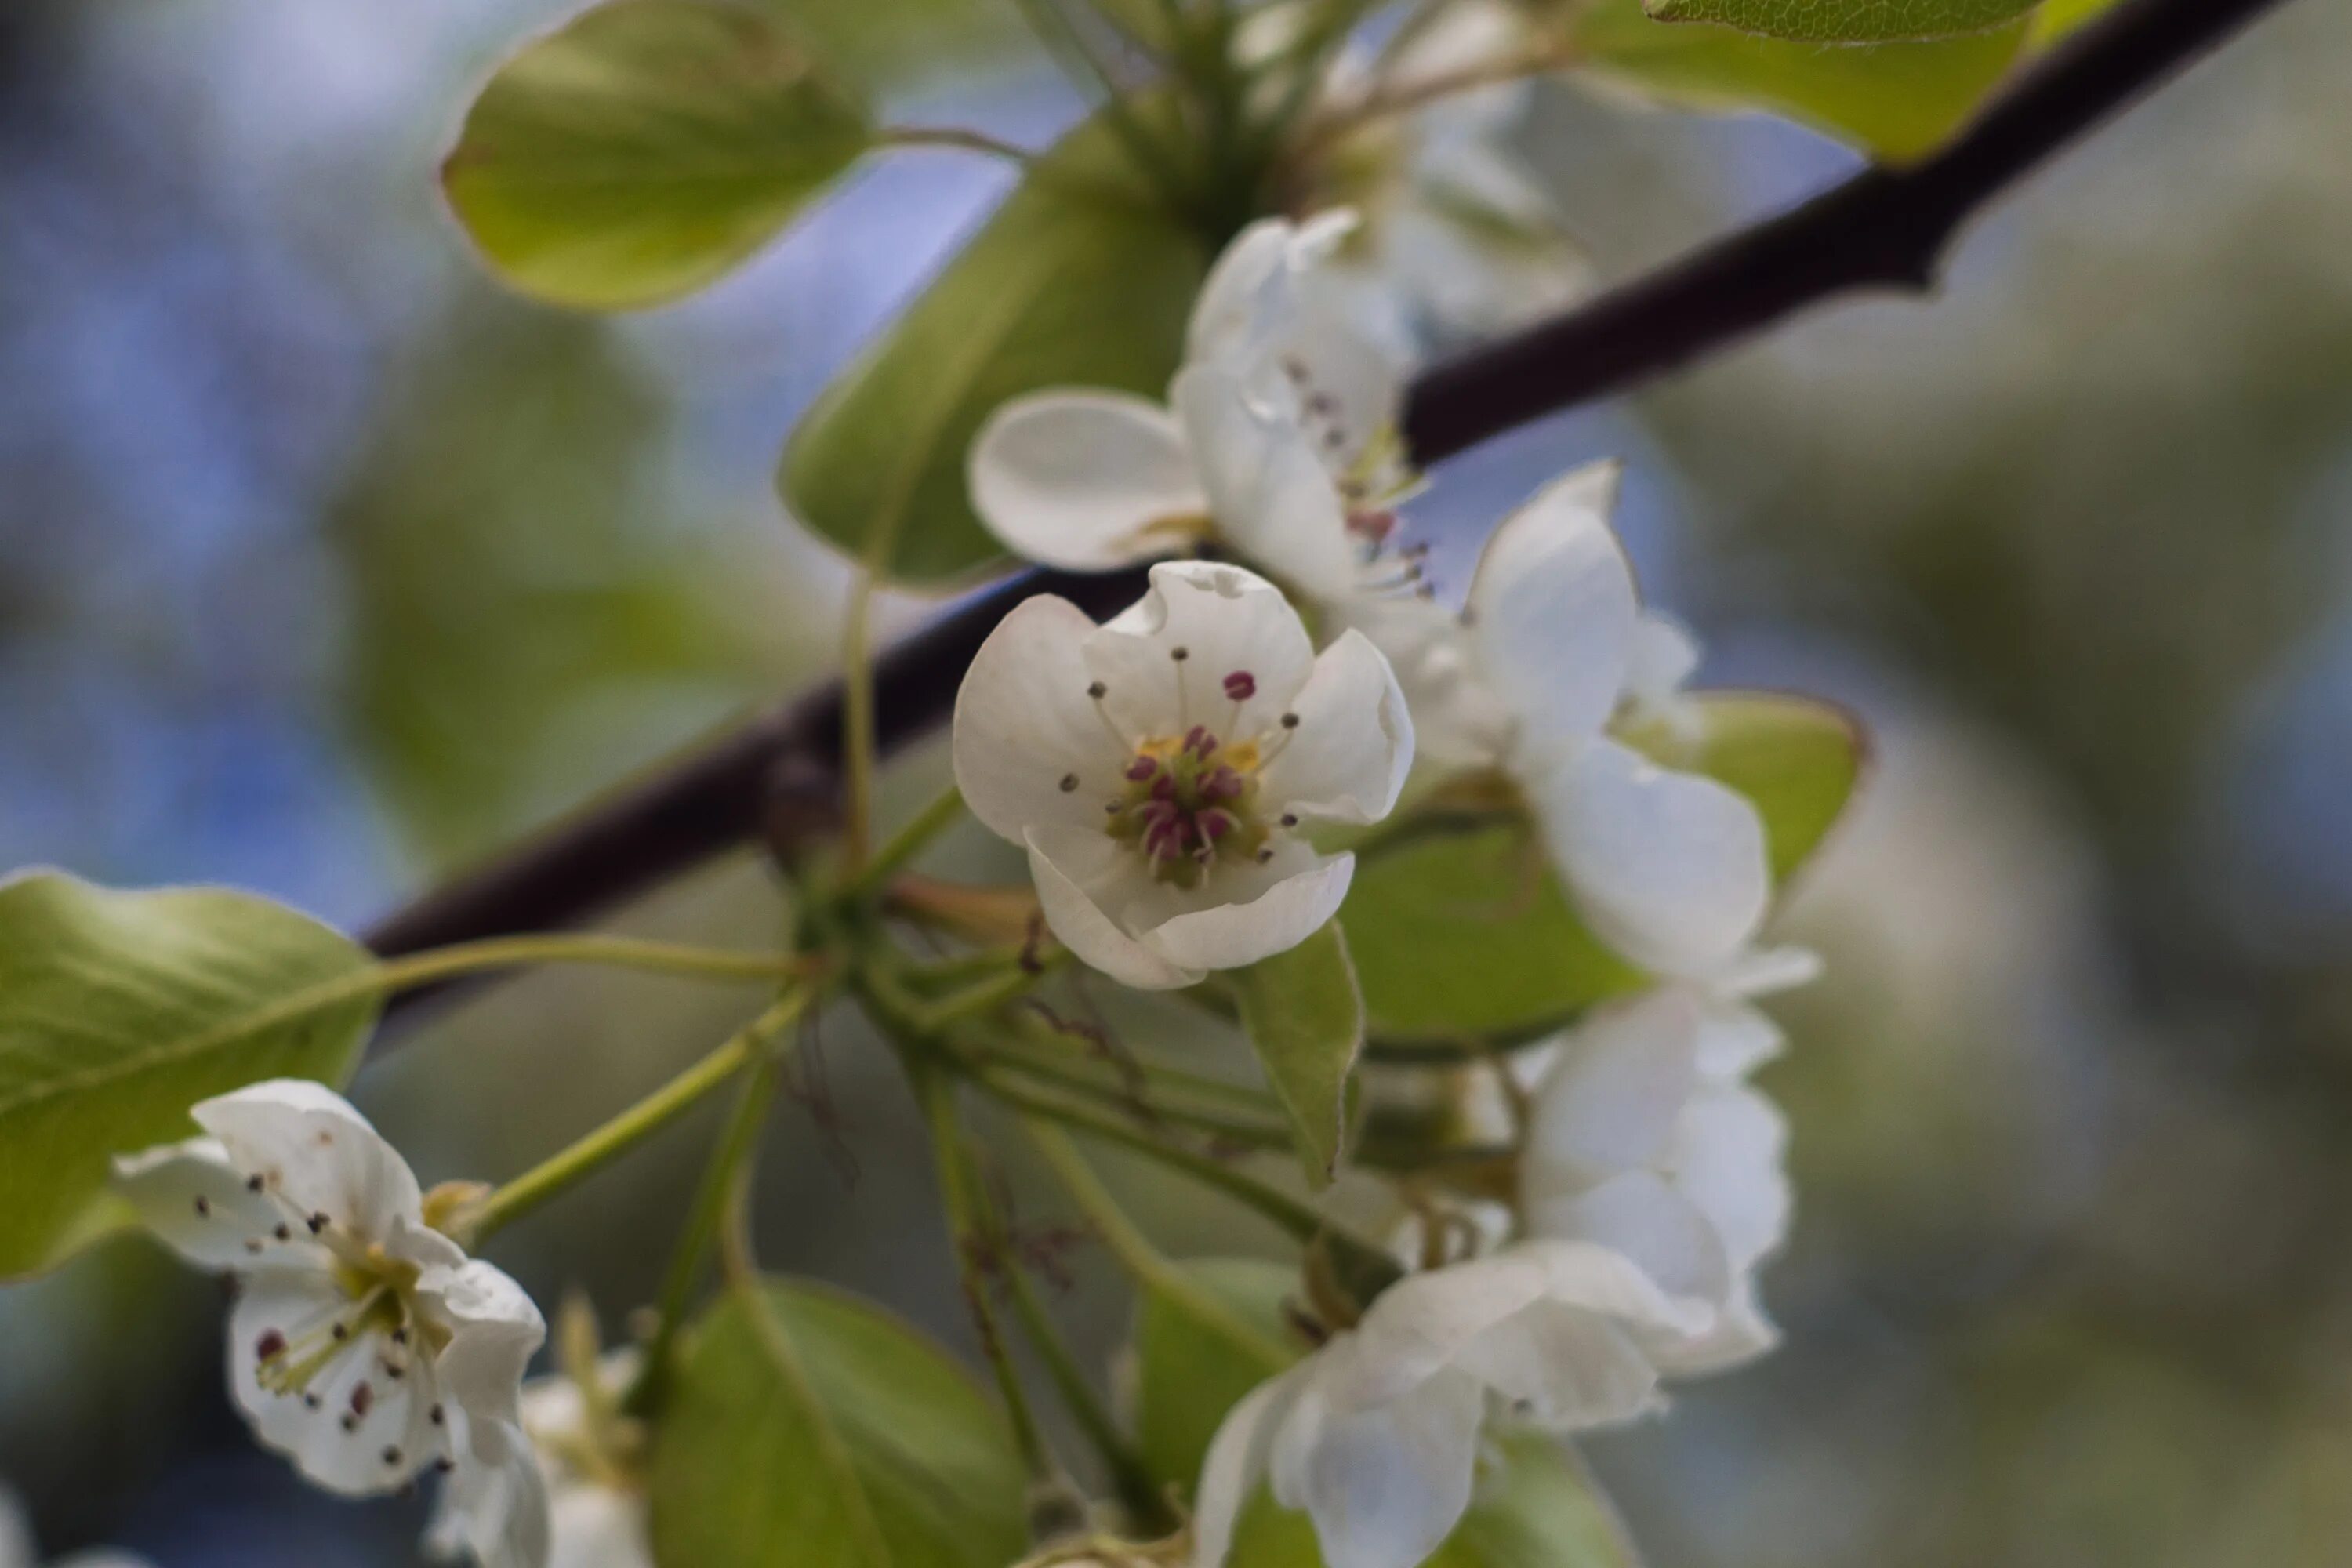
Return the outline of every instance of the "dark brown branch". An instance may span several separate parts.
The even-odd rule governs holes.
[[[2132,0],[2025,72],[1966,133],[1932,158],[1903,170],[1870,169],[1789,213],[1728,237],[1538,328],[1433,368],[1410,388],[1404,430],[1417,459],[1432,463],[1547,414],[1620,391],[1831,297],[1870,287],[1925,290],[1955,232],[1975,211],[2075,137],[2200,55],[2279,0]],[[764,831],[775,781],[789,774],[798,796],[815,780],[839,777],[841,692],[833,680],[601,802],[397,912],[365,935],[385,957],[505,933],[577,924]],[[1090,577],[1031,570],[972,597],[877,660],[878,744],[894,751],[943,722],[970,658],[1003,614],[1031,594],[1060,593],[1101,616],[1139,596],[1143,577],[1133,572]]]

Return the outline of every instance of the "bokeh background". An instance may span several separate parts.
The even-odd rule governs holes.
[[[1806,878],[1782,929],[1828,953],[1829,979],[1779,1005],[1795,1047],[1763,1080],[1792,1113],[1801,1220],[1767,1287],[1789,1344],[1753,1370],[1687,1391],[1672,1417],[1588,1446],[1656,1568],[2320,1567],[2352,1562],[2352,9],[2300,0],[2019,192],[1968,233],[1940,300],[1843,303],[1643,396],[1530,428],[1448,466],[1419,516],[1457,542],[1566,462],[1615,451],[1631,459],[1626,525],[1650,593],[1707,635],[1706,680],[1821,691],[1867,717],[1878,763],[1863,805]],[[47,862],[122,884],[203,879],[255,886],[350,925],[826,665],[845,573],[788,524],[768,484],[777,442],[828,374],[1003,187],[992,165],[925,153],[875,168],[758,263],[688,304],[612,322],[571,318],[500,295],[436,205],[431,166],[490,62],[562,7],[545,0],[11,0],[0,9],[0,867]],[[117,1541],[174,1568],[409,1563],[420,1504],[336,1505],[250,1448],[219,1390],[216,1290],[131,1240],[0,1299],[0,1467],[55,1548]],[[723,1034],[745,999],[667,982],[567,979],[509,987],[421,1031],[353,1091],[434,1178],[517,1170]],[[918,1139],[870,1043],[837,1024],[772,1136],[760,1231],[770,1265],[840,1279],[962,1337]],[[1612,277],[1836,178],[1853,156],[1778,121],[1688,117],[1558,88],[1542,94],[1521,140]],[[908,115],[1041,140],[1075,107],[982,0],[874,0],[814,11]],[[698,1154],[681,1131],[501,1239],[498,1253],[546,1300],[585,1289],[613,1329],[650,1287]],[[748,859],[677,885],[627,918],[636,929],[746,942],[775,929],[776,889]],[[1171,1247],[1232,1249],[1233,1220],[1129,1181]],[[1097,1261],[1082,1258],[1070,1310],[1106,1354],[1124,1309]],[[921,799],[941,773],[935,752],[896,771],[894,799]]]

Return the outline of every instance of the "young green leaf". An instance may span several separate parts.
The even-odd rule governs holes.
[[[835,381],[793,436],[778,476],[785,504],[805,524],[899,582],[936,582],[969,573],[1003,553],[968,503],[965,455],[981,423],[1004,400],[1051,385],[1102,386],[1158,396],[1176,366],[1192,297],[1205,272],[1208,253],[1201,237],[1157,205],[1150,186],[1109,129],[1099,120],[1080,127],[1034,164],[1009,199],[905,312]]]
[[[1349,945],[1336,920],[1300,945],[1229,974],[1242,1021],[1276,1096],[1289,1114],[1311,1184],[1321,1185],[1333,1178],[1343,1147],[1349,1110],[1349,1080],[1365,1037],[1364,1005]]]
[[[1282,1312],[1285,1299],[1298,1293],[1298,1269],[1255,1258],[1188,1259],[1180,1266],[1185,1290],[1147,1289],[1139,1301],[1136,1327],[1135,1439],[1145,1463],[1157,1481],[1190,1494],[1209,1446],[1226,1413],[1256,1384],[1285,1369],[1301,1352]]]
[[[1648,743],[1660,761],[1712,776],[1750,798],[1764,819],[1773,878],[1782,883],[1817,848],[1842,812],[1860,777],[1864,753],[1863,735],[1852,717],[1832,705],[1798,697],[1756,692],[1695,693],[1703,719],[1696,742],[1687,745]]]
[[[345,988],[374,962],[362,948],[308,916],[254,895],[212,888],[115,892],[59,873],[40,872],[0,881],[0,1279],[49,1268],[110,1227],[117,1212],[107,1192],[110,1156],[194,1134],[186,1112],[195,1101],[269,1078],[306,1076],[339,1086],[347,1079],[379,1008],[373,992]]]
[[[2042,0],[1645,0],[1649,15],[1663,22],[1712,22],[1769,37],[1816,43],[1864,43],[1931,39],[1987,30],[2014,20],[2032,10]]]
[[[870,1304],[806,1282],[769,1280],[756,1295],[730,1294],[693,1328],[655,1433],[649,1497],[654,1556],[664,1568],[1001,1568],[1024,1553],[1026,1477],[1003,1418],[967,1373],[933,1342]]]
[[[1573,1449],[1537,1431],[1507,1429],[1489,1434],[1474,1502],[1454,1532],[1426,1562],[1423,1568],[1638,1568],[1638,1559],[1622,1525]],[[1323,1568],[1307,1515],[1278,1508],[1269,1491],[1261,1490],[1244,1512],[1228,1561],[1229,1568]]]
[[[2022,23],[1945,39],[1839,47],[1754,36],[1712,23],[1660,24],[1644,16],[1641,0],[1594,0],[1571,25],[1570,42],[1591,69],[1643,90],[1705,110],[1762,110],[1785,115],[1893,162],[1916,159],[1939,146],[1973,113],[2017,58],[2025,36]]]
[[[1522,816],[1487,815],[1456,819],[1434,816],[1359,857],[1357,874],[1342,912],[1358,963],[1372,1034],[1385,1042],[1459,1042],[1465,1039],[1521,1037],[1559,1026],[1595,1001],[1639,987],[1644,977],[1603,947],[1569,904],[1533,825]]]
[[[871,144],[874,133],[863,107],[822,76],[776,24],[739,6],[692,0],[613,0],[529,46],[499,70],[468,112],[459,141],[443,165],[443,184],[453,210],[493,268],[513,288],[557,304],[614,310],[657,304],[708,284],[754,253]]]

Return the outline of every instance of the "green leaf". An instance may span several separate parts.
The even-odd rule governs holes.
[[[347,995],[327,1006],[302,1006],[303,998],[362,975],[374,963],[362,948],[308,916],[255,895],[213,888],[116,892],[50,871],[0,881],[0,1279],[47,1269],[110,1227],[121,1213],[107,1190],[110,1156],[192,1135],[187,1110],[198,1100],[272,1077],[305,1077],[340,1085],[350,1074],[379,1006],[374,994]]]
[[[1364,1005],[1348,944],[1339,921],[1332,921],[1301,944],[1228,975],[1243,1024],[1274,1090],[1289,1115],[1311,1185],[1326,1184],[1335,1173],[1348,1129],[1349,1078],[1365,1037]]]
[[[1254,1258],[1191,1259],[1179,1265],[1183,1289],[1148,1289],[1140,1300],[1136,1330],[1135,1436],[1141,1456],[1155,1479],[1190,1494],[1215,1431],[1232,1407],[1261,1382],[1285,1369],[1299,1354],[1282,1310],[1285,1299],[1297,1293],[1299,1279],[1297,1268]]]
[[[756,1295],[730,1294],[692,1329],[655,1433],[649,1495],[655,1559],[666,1568],[1001,1568],[1024,1554],[1026,1479],[1007,1426],[971,1378],[935,1343],[872,1305],[809,1283],[769,1280]]]
[[[1764,819],[1775,884],[1783,883],[1822,842],[1843,809],[1859,779],[1865,753],[1862,733],[1851,716],[1832,705],[1801,698],[1769,693],[1726,692],[1693,695],[1703,715],[1701,734],[1695,745],[1680,746],[1635,737],[1635,742],[1670,765],[1709,774],[1750,798]]]
[[[970,507],[965,489],[965,456],[977,427],[1004,400],[1052,385],[1100,386],[1159,396],[1179,362],[1186,318],[1207,264],[1206,246],[1190,227],[1155,205],[1147,184],[1100,121],[1078,128],[1035,164],[1003,206],[891,327],[835,380],[793,436],[778,479],[786,505],[807,525],[899,582],[936,582],[967,574],[1003,554]]]
[[[1573,24],[1570,39],[1594,71],[1700,110],[1761,110],[1782,114],[1894,162],[1916,159],[1937,148],[1969,119],[2018,57],[2025,33],[2021,23],[1948,39],[1837,47],[1757,37],[1709,23],[1664,26],[1644,16],[1641,0],[1596,0]]]
[[[2049,47],[2113,8],[2118,0],[2045,0],[2032,16],[2029,35],[2029,46],[2037,51]]]
[[[1372,1034],[1385,1042],[1457,1043],[1469,1038],[1520,1037],[1559,1026],[1599,999],[1639,987],[1644,977],[1606,949],[1569,906],[1533,826],[1522,816],[1485,814],[1462,819],[1433,815],[1360,856],[1357,873],[1342,914],[1360,976]]]
[[[1612,1510],[1571,1448],[1538,1432],[1501,1430],[1487,1433],[1475,1500],[1458,1527],[1426,1562],[1425,1568],[1636,1568],[1638,1559]],[[1278,1508],[1268,1490],[1262,1489],[1244,1512],[1228,1561],[1231,1568],[1322,1568],[1308,1515]]]
[[[1873,43],[1937,38],[1987,30],[2019,18],[2033,9],[2042,0],[1647,0],[1648,14],[1663,22],[1720,22],[1746,32],[1814,43]]]
[[[497,73],[474,104],[442,174],[452,208],[494,268],[514,288],[556,304],[614,310],[656,304],[706,285],[752,255],[873,142],[865,109],[813,70],[807,58],[774,23],[739,6],[692,0],[614,0],[527,47]]]

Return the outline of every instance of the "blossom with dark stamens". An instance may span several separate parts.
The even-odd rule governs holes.
[[[1042,596],[1015,608],[978,653],[959,696],[954,731],[955,771],[965,799],[988,826],[1027,847],[1047,923],[1077,956],[1131,985],[1159,989],[1194,984],[1210,970],[1244,965],[1305,940],[1336,910],[1353,870],[1350,856],[1326,857],[1288,829],[1308,819],[1360,824],[1379,820],[1391,807],[1412,758],[1411,721],[1385,662],[1365,637],[1349,632],[1318,657],[1297,614],[1272,584],[1232,565],[1190,562],[1155,566],[1146,599],[1100,628],[1067,602]],[[1234,673],[1220,681],[1231,706],[1212,721],[1189,702],[1179,647]],[[1097,777],[1116,768],[1128,788],[1107,815],[1052,786],[1067,773]]]

